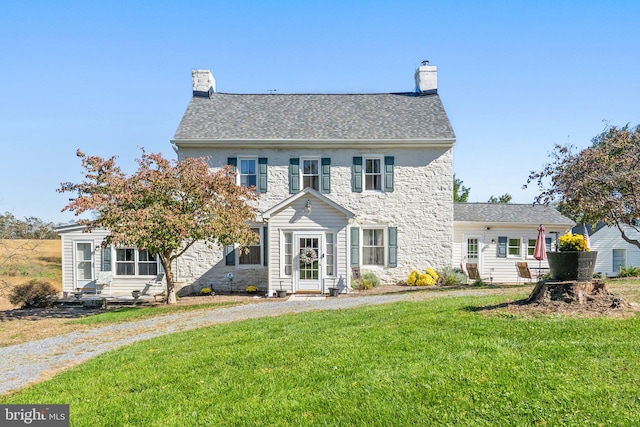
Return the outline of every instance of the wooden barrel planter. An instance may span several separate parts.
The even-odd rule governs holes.
[[[551,279],[561,281],[592,281],[597,255],[597,251],[585,252],[587,251],[568,251],[566,252],[547,252],[547,257],[550,269]]]

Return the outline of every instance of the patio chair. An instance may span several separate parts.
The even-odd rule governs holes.
[[[158,295],[162,293],[163,291],[163,283],[165,275],[164,273],[159,273],[155,278],[146,283],[145,292],[146,293],[149,288],[153,287],[152,294],[153,296]],[[160,288],[160,292],[158,292],[158,288]]]
[[[468,278],[469,279],[475,282],[479,280],[483,282],[489,280],[491,284],[493,279],[491,276],[487,278],[488,277],[482,277],[479,271],[477,263],[467,263],[466,266],[466,274]]]
[[[102,293],[106,289],[104,288],[108,287],[109,294],[111,291],[111,287],[113,279],[113,273],[109,271],[101,271],[97,273],[97,277],[95,282],[96,284],[96,294]]]
[[[522,280],[527,279],[530,283],[532,279],[534,279],[528,266],[527,262],[515,262],[518,276],[518,278],[517,282],[519,283],[521,278]]]
[[[518,283],[520,283],[520,279],[527,279],[531,284],[531,282],[534,278],[529,269],[529,265],[525,262],[516,262],[516,269],[518,272]]]

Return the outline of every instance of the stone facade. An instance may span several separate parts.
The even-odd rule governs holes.
[[[393,282],[405,279],[411,270],[432,267],[438,269],[451,265],[453,243],[452,162],[452,148],[404,148],[368,149],[364,148],[322,149],[321,144],[315,143],[313,148],[292,150],[276,149],[185,148],[179,149],[179,157],[208,157],[213,171],[226,165],[228,157],[247,158],[267,157],[268,161],[268,191],[260,195],[258,207],[261,212],[271,208],[289,197],[288,172],[290,158],[331,158],[331,191],[325,196],[356,215],[350,227],[382,226],[397,227],[397,267],[362,265],[362,271],[373,271],[385,282]],[[255,285],[263,289],[277,289],[277,283],[268,283],[268,268],[261,266],[225,266],[223,248],[196,245],[177,262],[177,279],[195,291],[205,286],[221,290],[242,290],[249,285]],[[366,191],[359,193],[352,192],[352,160],[354,156],[394,156],[394,187],[392,192],[380,192]],[[231,284],[227,278],[229,272],[233,272],[234,278]],[[262,218],[257,218],[256,222],[262,225]]]

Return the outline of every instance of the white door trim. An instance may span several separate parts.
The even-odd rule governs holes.
[[[293,263],[294,291],[323,292],[323,286],[322,286],[324,275],[324,247],[325,243],[324,239],[325,231],[301,231],[293,233],[294,254]],[[301,264],[300,257],[301,239],[317,239],[317,278],[314,274],[316,268],[310,267],[305,273],[314,277],[310,279],[305,279],[301,278]],[[312,241],[307,243],[314,245]]]
[[[75,240],[73,243],[73,283],[74,289],[82,289],[87,285],[94,281],[95,277],[95,262],[94,257],[95,251],[94,242],[90,240]],[[79,244],[89,244],[90,249],[89,259],[80,256],[78,249]],[[83,263],[83,267],[89,269],[84,271],[84,277],[80,277],[80,264]],[[85,265],[87,262],[89,265]],[[89,278],[86,277],[88,274]]]

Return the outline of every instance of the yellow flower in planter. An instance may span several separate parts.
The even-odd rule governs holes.
[[[560,252],[575,251],[591,251],[587,246],[585,238],[582,234],[576,234],[568,233],[558,238],[559,250]]]

